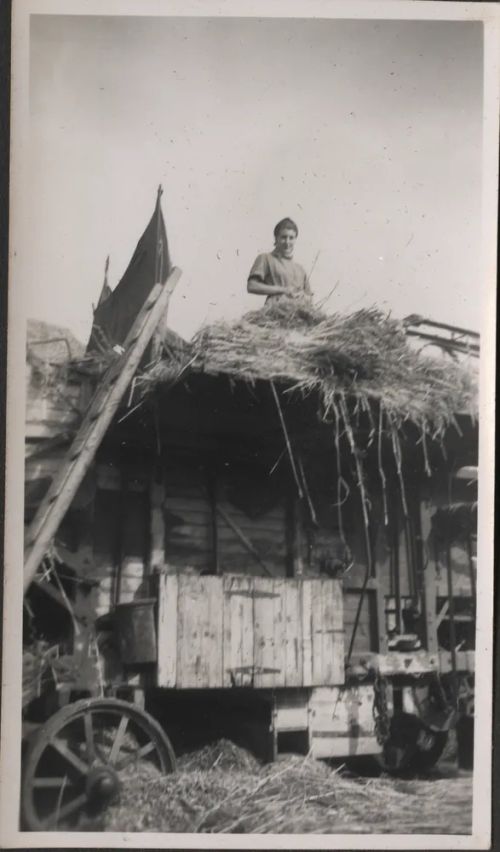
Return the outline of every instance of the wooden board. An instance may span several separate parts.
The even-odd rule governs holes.
[[[312,656],[312,681],[313,685],[321,686],[325,682],[323,678],[324,656],[323,657],[324,633],[325,627],[323,617],[323,583],[321,579],[313,579],[309,581],[311,586],[311,626]]]
[[[249,684],[254,659],[253,600],[253,577],[225,575],[221,580],[223,585],[223,623],[224,627],[223,640],[223,685],[228,686]]]
[[[311,734],[311,747],[312,755],[317,758],[342,757],[379,753],[381,748],[376,739],[373,712],[374,691],[372,686],[362,686],[349,688],[323,687],[312,690],[309,703]]]
[[[273,687],[285,687],[285,670],[286,666],[285,657],[285,629],[286,579],[276,579],[272,581],[275,595],[273,609],[274,635],[274,667],[276,670],[273,680]]]
[[[186,575],[179,575],[178,580],[177,665],[177,685],[181,688],[216,687],[221,685],[222,669],[222,587],[218,577],[202,577]]]
[[[276,702],[275,711],[275,728],[278,732],[289,731],[307,730],[309,726],[309,707],[310,689],[284,689],[277,692],[275,698]]]
[[[343,682],[344,642],[342,620],[342,593],[339,585],[325,578],[309,580],[310,592],[306,593],[306,603],[309,608],[309,596],[311,601],[311,668],[312,684],[316,686]]]
[[[301,587],[301,581],[293,579],[287,579],[284,585],[284,660],[285,686],[290,687],[300,686],[303,682],[303,673],[304,669],[302,648]]]
[[[176,575],[160,575],[159,580],[158,603],[158,647],[157,680],[158,686],[165,687],[175,687],[177,679],[177,621],[178,599],[178,579]]]
[[[254,686],[271,688],[277,685],[277,681],[284,681],[283,662],[283,646],[277,647],[276,643],[277,633],[277,623],[282,624],[282,588],[275,584],[273,579],[259,577],[253,580],[254,608]]]
[[[158,634],[159,655],[158,668],[158,685],[182,688],[209,688],[243,686],[270,689],[285,687],[311,686],[313,682],[319,686],[339,684],[344,680],[344,644],[342,630],[342,590],[340,581],[328,579],[257,578],[239,575],[205,576],[179,574],[163,576],[160,582]]]
[[[301,618],[302,648],[301,646],[303,669],[303,686],[309,686],[313,684],[313,677],[312,656],[313,652],[312,633],[313,627],[312,622],[313,600],[313,581],[308,579],[301,582]]]

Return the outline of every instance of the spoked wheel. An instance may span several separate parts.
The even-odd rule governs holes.
[[[145,774],[152,776],[175,771],[175,756],[169,741],[160,725],[148,714],[132,704],[116,699],[84,699],[62,708],[42,726],[31,743],[25,758],[23,770],[22,805],[23,827],[29,830],[78,830],[82,815],[92,816],[103,810],[118,794],[122,784],[126,779]]]
[[[446,731],[434,731],[424,725],[417,716],[406,713],[399,713],[392,718],[389,738],[385,744],[382,754],[377,758],[382,769],[393,774],[426,772],[435,765],[442,753],[446,744],[448,735]]]

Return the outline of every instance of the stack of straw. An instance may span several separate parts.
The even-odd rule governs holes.
[[[326,315],[316,308],[294,300],[282,299],[268,302],[261,310],[248,313],[239,321],[231,323],[220,321],[203,328],[193,338],[189,351],[183,350],[183,367],[176,366],[178,373],[185,374],[187,367],[212,374],[226,374],[232,378],[253,382],[260,380],[284,381],[303,392],[318,391],[328,413],[339,393],[359,399],[364,403],[378,402],[390,418],[409,419],[419,424],[429,424],[442,431],[459,411],[474,415],[476,408],[475,376],[469,365],[442,358],[431,358],[410,346],[402,323],[373,308],[346,315]],[[150,382],[171,380],[173,363],[171,356],[153,367],[146,378]]]
[[[243,750],[233,746],[229,755],[232,765],[222,768],[228,748],[227,740],[211,746],[212,766],[205,766],[208,751],[197,760],[196,754],[179,762],[179,770],[172,775],[146,778],[137,773],[123,788],[119,800],[104,814],[105,830],[222,833],[314,833],[318,834],[371,832],[390,833],[465,833],[470,831],[472,808],[472,778],[437,778],[406,781],[388,778],[361,778],[308,757],[293,755],[284,756],[275,764],[263,766],[236,755]]]

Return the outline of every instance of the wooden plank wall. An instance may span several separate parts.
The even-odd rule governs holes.
[[[192,568],[198,572],[211,570],[213,565],[212,523],[210,505],[206,491],[203,471],[198,469],[176,468],[167,470],[165,476],[165,561],[175,569]],[[272,508],[256,517],[251,517],[228,500],[225,491],[225,481],[220,481],[217,503],[238,527],[263,558],[271,573],[276,576],[286,576],[286,548],[284,499]],[[219,572],[243,573],[247,575],[258,576],[262,574],[262,567],[244,546],[232,528],[219,516],[217,520],[219,563]]]
[[[114,467],[101,466],[98,470],[93,522],[93,576],[99,580],[97,614],[101,615],[110,610],[115,602],[123,603],[145,596],[145,581],[147,573],[149,530],[149,498],[146,479],[135,475],[130,469],[122,492],[120,471]]]
[[[290,579],[254,578],[232,575],[205,577],[162,574],[159,585],[158,643],[158,685],[163,687],[202,688],[252,685],[261,688],[331,685],[342,683],[344,679],[344,648],[342,586],[340,581],[329,579],[306,579],[302,581]]]

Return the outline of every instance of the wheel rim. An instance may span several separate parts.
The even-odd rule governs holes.
[[[444,748],[447,738],[447,732],[434,731],[424,725],[419,718],[411,714],[401,713],[393,717],[391,721],[391,730],[390,735],[379,758],[379,763],[385,771],[396,774],[400,773],[426,771],[432,768],[439,758]]]
[[[76,830],[83,814],[94,815],[101,811],[117,796],[124,781],[139,774],[158,775],[175,770],[175,757],[168,739],[159,725],[151,716],[133,705],[115,699],[88,699],[68,706],[59,711],[40,729],[25,758],[22,798],[23,820],[29,830]]]
[[[404,771],[408,766],[417,749],[417,739],[420,728],[420,724],[416,717],[405,713],[400,713],[391,718],[391,722],[389,739],[385,744],[382,753],[379,757],[379,762],[384,770],[393,773]]]

